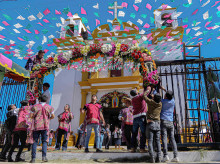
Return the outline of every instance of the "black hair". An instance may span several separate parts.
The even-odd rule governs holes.
[[[135,96],[137,95],[137,91],[133,89],[133,90],[130,91],[130,95],[134,97]]]
[[[39,50],[38,53],[45,53],[45,51],[41,50]]]
[[[21,106],[27,106],[28,105],[28,101],[26,100],[24,100],[20,102]]]
[[[42,102],[46,102],[48,99],[49,98],[45,95],[41,95],[40,98],[41,103]]]
[[[173,91],[168,90],[165,95],[168,100],[171,100],[173,97]]]
[[[95,94],[93,94],[92,97],[95,96],[96,96],[97,99],[97,95]]]
[[[43,86],[50,88],[50,84],[48,83],[44,83]]]
[[[158,93],[157,92],[154,96],[154,101],[157,103],[161,102],[161,95]]]
[[[8,106],[7,110],[10,111],[15,104],[12,104]]]

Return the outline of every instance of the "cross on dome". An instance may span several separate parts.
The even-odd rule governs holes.
[[[123,9],[123,6],[118,6],[117,1],[115,1],[114,4],[114,6],[110,7],[107,8],[115,10],[114,11],[114,19],[118,20],[117,19],[117,10],[119,9]]]

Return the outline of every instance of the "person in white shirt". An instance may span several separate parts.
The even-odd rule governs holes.
[[[43,91],[44,91],[42,95],[46,95],[48,98],[46,102],[46,104],[49,104],[50,103],[51,95],[49,90],[50,86],[50,84],[48,83],[44,83],[43,86]]]

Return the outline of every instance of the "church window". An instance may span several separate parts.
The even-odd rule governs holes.
[[[66,32],[66,36],[69,37],[73,37],[74,35],[74,25],[70,25],[72,24],[68,25],[68,30]]]
[[[172,27],[172,23],[169,23],[166,21],[171,20],[172,20],[171,15],[169,13],[165,13],[161,16],[161,20],[164,21],[162,25],[162,26],[171,27]],[[169,15],[169,17],[166,16]]]

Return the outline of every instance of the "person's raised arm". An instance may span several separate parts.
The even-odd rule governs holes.
[[[102,121],[104,126],[105,126],[105,122],[104,117],[101,111],[100,112],[100,117]]]
[[[144,96],[143,96],[145,101],[147,102],[145,103],[150,103],[152,100],[148,98],[148,96],[150,92],[149,90],[148,90],[144,92]]]

